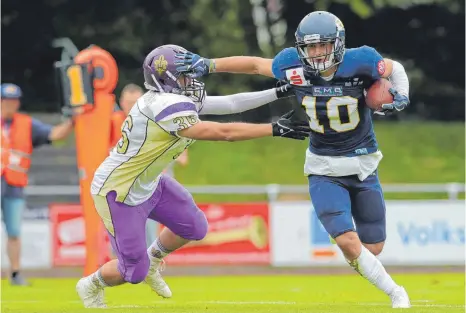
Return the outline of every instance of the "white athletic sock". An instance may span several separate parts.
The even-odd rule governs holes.
[[[170,253],[172,252],[164,247],[161,243],[159,238],[157,238],[150,246],[147,250],[148,256],[151,261],[155,259],[158,260],[162,259]]]
[[[359,274],[368,280],[378,288],[388,295],[392,294],[398,286],[393,280],[387,272],[379,260],[368,250],[362,245],[360,256],[356,260],[348,262]]]
[[[100,269],[88,276],[86,278],[87,283],[92,287],[101,289],[109,286],[103,279],[102,275],[101,274],[101,269]]]

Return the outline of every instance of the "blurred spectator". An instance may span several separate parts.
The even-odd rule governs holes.
[[[1,134],[2,138],[1,147],[1,205],[2,219],[5,225],[8,238],[7,243],[7,253],[9,258],[11,270],[11,285],[28,285],[27,281],[20,273],[20,254],[21,250],[20,233],[22,214],[25,204],[23,189],[28,184],[28,173],[31,163],[31,155],[34,148],[65,138],[73,131],[73,121],[69,118],[60,124],[55,126],[49,125],[22,113],[18,113],[22,91],[18,85],[7,83],[1,85]]]
[[[110,143],[111,141],[111,147],[115,146],[118,141],[121,137],[121,127],[128,114],[133,106],[137,101],[139,97],[143,96],[143,89],[135,84],[127,84],[122,90],[119,100],[119,106],[120,110],[116,110],[112,115],[111,136]]]

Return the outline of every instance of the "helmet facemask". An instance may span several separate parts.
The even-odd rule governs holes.
[[[186,96],[190,98],[195,102],[199,102],[200,103],[204,100],[205,96],[205,83],[193,78],[189,77],[185,75],[179,75],[178,80],[177,78],[178,88],[173,88],[173,93],[175,93]]]
[[[344,44],[339,37],[327,38],[322,38],[318,35],[312,35],[308,36],[305,36],[304,40],[297,43],[298,54],[302,62],[309,68],[313,71],[316,71],[320,73],[324,72],[336,66],[341,63],[343,59],[344,49]],[[325,52],[315,56],[309,56],[308,51],[308,47],[312,45],[318,45],[323,43],[331,43],[331,45],[326,45],[326,49]],[[323,59],[323,62],[319,61]]]

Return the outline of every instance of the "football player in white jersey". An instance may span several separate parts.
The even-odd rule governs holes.
[[[206,234],[208,227],[206,217],[196,205],[190,193],[174,179],[160,173],[196,140],[235,141],[274,136],[303,140],[308,136],[310,130],[306,122],[291,121],[292,111],[284,115],[277,122],[266,124],[201,122],[199,114],[231,114],[253,109],[289,95],[289,85],[258,92],[244,93],[227,96],[206,96],[203,83],[176,72],[175,54],[186,52],[184,48],[173,45],[163,45],[149,53],[143,64],[145,85],[148,90],[133,107],[123,125],[121,139],[95,173],[91,189],[96,208],[107,230],[117,258],[106,263],[96,272],[79,280],[76,289],[86,308],[105,308],[103,288],[120,285],[127,282],[135,284],[145,281],[156,293],[165,298],[171,297],[172,293],[160,274],[162,262],[165,256],[193,240],[202,240]],[[167,226],[147,250],[145,239],[145,223],[148,218]]]

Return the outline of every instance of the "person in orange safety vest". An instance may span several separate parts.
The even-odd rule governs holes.
[[[1,97],[1,207],[2,219],[5,225],[6,231],[8,237],[6,247],[7,254],[9,259],[11,272],[10,281],[12,285],[28,285],[27,281],[20,273],[20,256],[21,250],[20,233],[22,212],[25,207],[24,189],[28,183],[28,171],[31,165],[31,156],[34,148],[65,138],[72,132],[73,126],[72,120],[68,119],[56,126],[49,125],[27,115],[18,112],[22,93],[20,87],[14,84],[6,83],[0,85]]]

